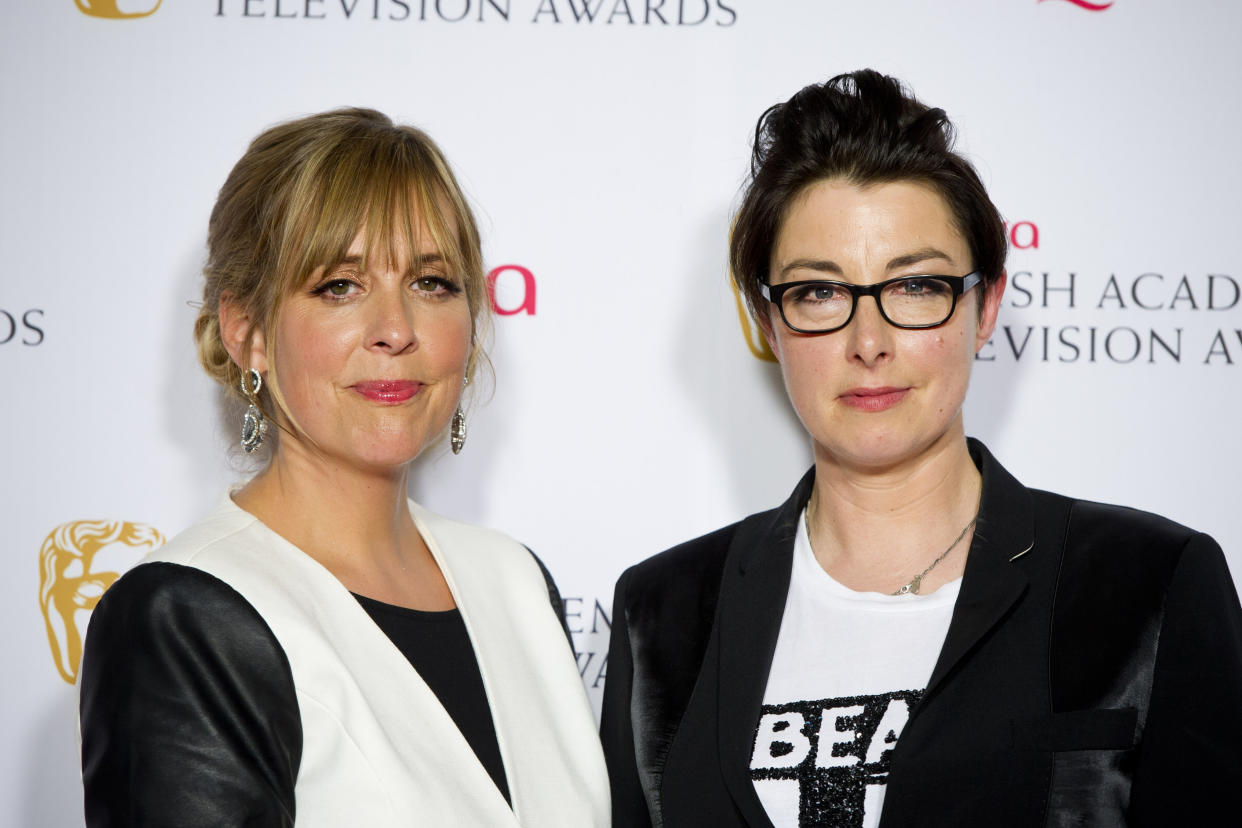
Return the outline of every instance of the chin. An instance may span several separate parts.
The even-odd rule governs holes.
[[[916,460],[928,452],[935,443],[937,438],[922,439],[911,436],[881,433],[859,434],[852,439],[842,441],[839,433],[831,443],[819,443],[819,450],[843,466],[875,472],[882,472]]]
[[[399,470],[415,460],[428,444],[420,441],[409,440],[400,442],[388,442],[383,445],[372,444],[354,451],[349,459],[355,465],[376,471],[386,471]]]

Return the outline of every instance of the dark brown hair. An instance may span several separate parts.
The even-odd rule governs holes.
[[[771,107],[758,119],[750,175],[730,237],[730,264],[733,277],[754,318],[766,318],[767,308],[759,287],[768,280],[772,252],[787,212],[797,197],[811,184],[835,177],[860,186],[897,181],[913,181],[929,185],[943,198],[972,253],[973,269],[981,272],[985,287],[995,282],[1003,271],[1006,249],[1004,223],[971,163],[953,150],[955,131],[944,110],[922,105],[898,80],[871,70],[861,70],[805,87],[786,102]]]

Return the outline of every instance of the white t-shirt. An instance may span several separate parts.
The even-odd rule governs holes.
[[[889,768],[889,751],[896,745],[911,710],[923,694],[946,635],[962,579],[954,580],[930,594],[896,596],[851,590],[832,579],[814,558],[802,518],[795,541],[790,588],[753,745],[750,774],[762,804],[775,826],[839,826],[843,828],[872,828],[878,824]]]

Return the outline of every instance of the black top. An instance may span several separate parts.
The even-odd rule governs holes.
[[[512,804],[489,705],[478,664],[460,611],[456,609],[433,612],[400,607],[355,594],[356,598],[377,625],[397,647],[435,694],[467,741],[507,802]]]

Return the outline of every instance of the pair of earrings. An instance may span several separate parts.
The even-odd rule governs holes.
[[[241,433],[241,445],[247,454],[253,453],[260,447],[269,427],[256,398],[263,385],[262,375],[254,368],[242,372],[240,384],[242,392],[249,402],[243,421]],[[460,401],[451,420],[450,435],[450,446],[454,455],[459,454],[464,446],[467,432],[465,416]],[[470,380],[466,378],[463,383],[463,388]]]

